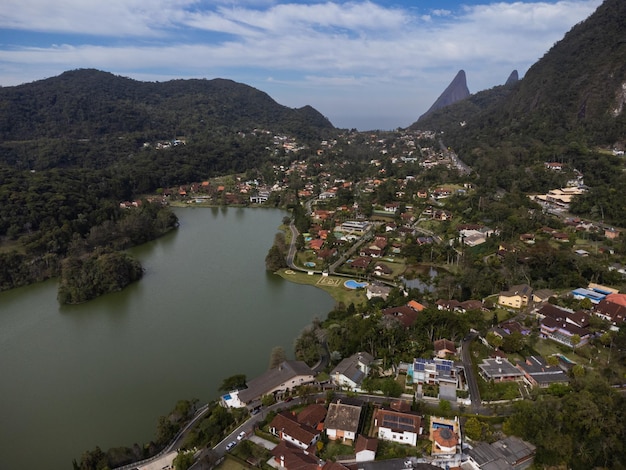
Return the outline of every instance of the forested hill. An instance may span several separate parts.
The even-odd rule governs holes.
[[[510,86],[494,88],[438,111],[410,127],[435,128],[445,131],[447,143],[460,151],[470,164],[477,165],[479,171],[501,170],[508,165],[520,167],[555,158],[575,159],[584,155],[589,148],[600,146],[607,148],[623,146],[626,139],[626,37],[626,3],[622,0],[607,0],[585,21],[575,26],[536,63],[531,67],[522,80]]]
[[[134,135],[146,139],[168,139],[182,135],[188,137],[221,131],[247,131],[258,128],[287,133],[302,138],[319,137],[321,131],[334,128],[329,121],[309,105],[295,110],[278,104],[267,94],[247,85],[224,79],[202,80],[174,80],[166,82],[142,82],[91,69],[67,71],[59,76],[13,87],[0,88],[0,141],[18,141],[45,138],[93,139],[108,135]]]
[[[58,295],[62,301],[77,302],[101,293],[94,284],[108,284],[107,290],[117,290],[118,284],[94,278],[89,272],[105,272],[117,280],[122,272],[108,269],[115,265],[110,257],[100,258],[103,253],[144,242],[175,226],[175,221],[145,205],[139,210],[122,210],[119,203],[165,188],[205,180],[213,176],[252,171],[256,177],[261,168],[271,172],[274,164],[286,164],[291,157],[274,146],[274,134],[295,137],[304,148],[300,153],[306,157],[307,143],[316,143],[335,129],[330,122],[310,106],[294,110],[278,104],[265,93],[246,85],[227,80],[176,80],[163,83],[140,82],[97,70],[74,70],[49,79],[13,87],[0,88],[0,248],[0,291],[58,275],[65,265],[64,291]],[[127,280],[135,279],[137,269],[130,267]],[[140,238],[133,235],[132,227],[139,228]],[[3,248],[6,241],[15,251]],[[84,273],[75,266],[86,266]],[[89,263],[82,258],[94,256]]]

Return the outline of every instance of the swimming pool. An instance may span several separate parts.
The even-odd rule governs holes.
[[[358,282],[352,279],[349,280],[344,282],[344,286],[349,289],[357,289],[366,287],[369,284],[366,282]]]
[[[304,265],[306,267],[311,268],[316,266],[316,263],[314,262],[305,262]]]

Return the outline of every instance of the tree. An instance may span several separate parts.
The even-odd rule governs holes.
[[[502,345],[503,350],[508,353],[516,353],[521,351],[525,346],[525,340],[523,335],[519,331],[515,331],[510,334],[504,337]]]
[[[316,329],[314,325],[310,325],[303,330],[298,338],[294,342],[295,357],[311,366],[319,360],[321,355],[321,347]]]
[[[553,367],[558,366],[559,361],[557,356],[553,355],[551,355],[547,357],[546,361],[549,366]]]
[[[379,388],[386,396],[391,397],[400,397],[403,391],[402,385],[401,385],[395,380],[391,378],[387,378],[385,379],[381,379]]]
[[[284,256],[280,249],[277,245],[272,245],[265,259],[265,264],[268,271],[274,272],[280,269],[287,267],[287,264]]]
[[[474,416],[470,416],[472,417],[468,418],[464,426],[465,432],[468,438],[476,441],[481,440],[483,432],[483,424]]]
[[[574,366],[573,366],[571,370],[571,373],[573,377],[579,378],[583,377],[585,374],[585,369],[582,365],[578,364]]]
[[[194,461],[194,457],[193,452],[189,451],[182,451],[174,458],[173,462],[175,470],[187,470],[193,465]]]
[[[237,374],[224,379],[222,383],[218,389],[220,391],[229,392],[235,390],[246,388],[247,379],[245,374]]]
[[[281,346],[277,346],[272,349],[270,359],[269,369],[276,369],[280,364],[286,360],[286,355],[284,350]]]
[[[497,349],[502,346],[503,342],[503,338],[492,331],[491,331],[487,333],[486,338],[487,342],[493,347]]]
[[[572,349],[574,350],[581,341],[581,338],[579,334],[575,334],[571,336]]]
[[[277,402],[276,401],[274,395],[270,394],[267,395],[263,395],[261,399],[261,402],[263,406],[269,406]]]
[[[305,246],[305,241],[304,237],[302,233],[299,233],[297,237],[296,236],[295,244],[296,248],[298,251],[302,250]]]
[[[442,399],[440,399],[438,407],[439,411],[443,416],[447,416],[451,411],[451,404],[448,400]]]

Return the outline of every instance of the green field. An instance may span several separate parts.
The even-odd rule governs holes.
[[[314,286],[328,292],[337,303],[342,303],[347,306],[353,303],[356,305],[368,302],[364,289],[352,290],[344,287],[344,282],[349,278],[331,276],[325,277],[317,274],[312,275],[302,272],[298,272],[288,269],[281,270],[276,273],[288,281],[300,284],[305,284]]]

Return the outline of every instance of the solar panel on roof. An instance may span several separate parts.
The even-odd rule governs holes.
[[[415,431],[415,421],[411,417],[403,416],[392,415],[384,414],[382,421],[381,426],[384,427],[396,430],[409,431]]]

